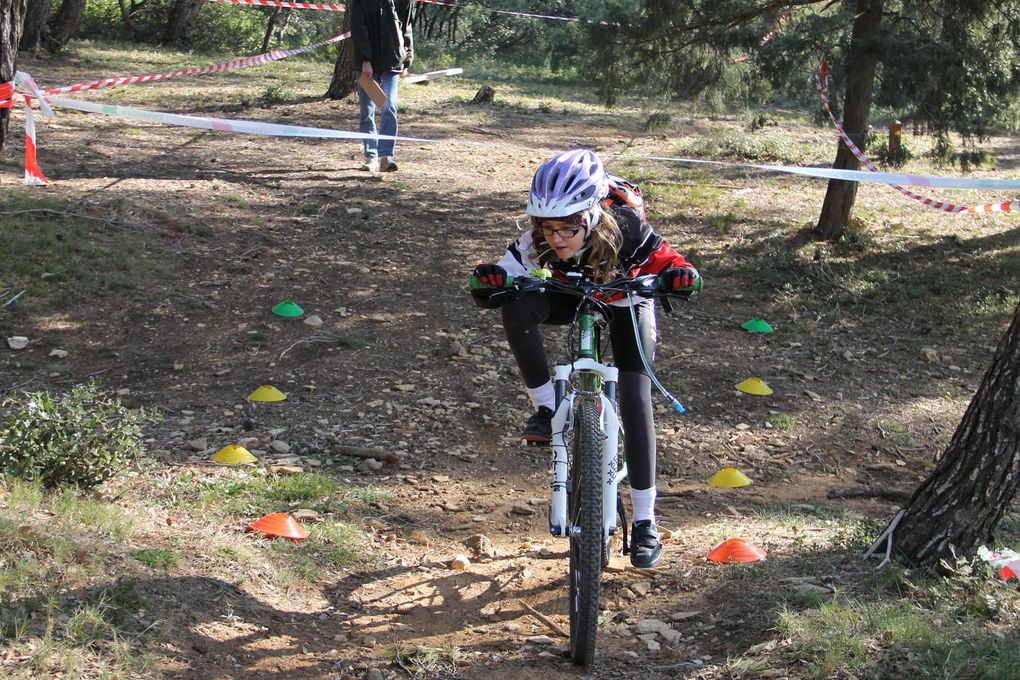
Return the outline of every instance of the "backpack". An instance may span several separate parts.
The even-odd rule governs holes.
[[[634,210],[643,222],[645,218],[645,205],[642,193],[638,185],[616,176],[609,175],[609,192],[607,198],[602,201],[603,207],[627,206]]]

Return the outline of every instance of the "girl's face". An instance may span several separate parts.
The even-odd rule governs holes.
[[[535,229],[542,235],[546,242],[554,251],[560,260],[566,260],[574,256],[584,246],[585,234],[584,217],[583,212],[563,218],[536,219]]]

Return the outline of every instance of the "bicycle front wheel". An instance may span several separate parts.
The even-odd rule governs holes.
[[[603,563],[602,436],[599,424],[600,400],[591,398],[581,398],[576,401],[576,414],[568,507],[571,527],[569,569],[570,652],[574,664],[586,666],[593,662],[600,607],[600,583]]]

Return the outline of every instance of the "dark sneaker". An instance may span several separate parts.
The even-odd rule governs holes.
[[[520,437],[530,445],[543,445],[551,443],[553,410],[545,406],[541,406],[528,420],[527,424]]]
[[[656,566],[661,558],[662,546],[657,528],[649,519],[632,524],[632,533],[630,551],[632,565],[637,568],[650,568]]]

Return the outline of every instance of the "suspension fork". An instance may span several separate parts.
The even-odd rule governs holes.
[[[570,529],[567,507],[567,487],[569,475],[569,457],[566,436],[572,430],[575,401],[583,394],[600,400],[600,428],[605,436],[602,443],[603,514],[604,524],[603,533],[606,538],[615,531],[617,487],[625,474],[619,472],[619,434],[620,428],[616,405],[618,369],[601,363],[589,358],[582,358],[569,365],[557,365],[554,370],[554,386],[556,391],[557,407],[552,419],[552,500],[549,518],[550,532],[556,536],[568,536]],[[605,392],[583,393],[569,391],[569,378],[578,373],[583,382],[602,380]]]

